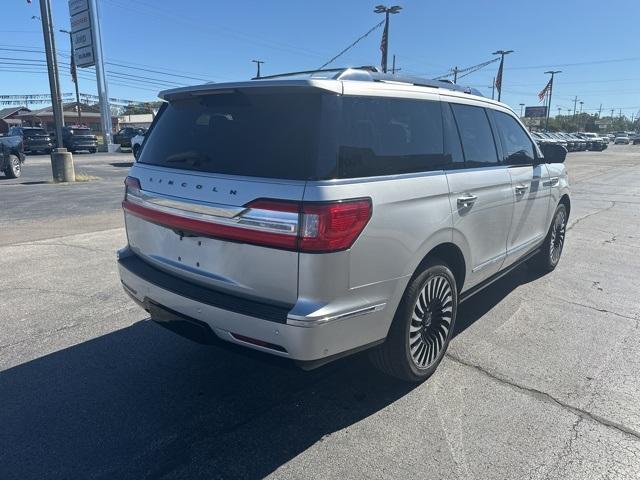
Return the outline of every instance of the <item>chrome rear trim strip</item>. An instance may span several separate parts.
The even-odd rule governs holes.
[[[336,321],[380,311],[384,309],[387,303],[383,303],[333,315],[317,317],[309,316],[289,315],[287,318],[287,324],[289,325],[303,327],[314,327],[327,324]]]
[[[231,207],[215,205],[212,210],[202,203],[194,204],[195,208],[191,208],[190,202],[174,201],[165,197],[159,197],[141,190],[136,191],[128,190],[127,195],[127,200],[134,204],[161,212],[182,217],[220,225],[233,226],[250,230],[296,236],[298,232],[299,216],[297,212],[283,212],[242,207]],[[229,215],[233,211],[238,212],[235,216],[221,216],[210,213],[219,210],[219,206],[226,210],[225,215]],[[203,206],[208,213],[202,213]]]

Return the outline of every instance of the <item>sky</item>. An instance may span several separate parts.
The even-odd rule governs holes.
[[[639,0],[611,0],[607,2],[591,0],[460,0],[453,2],[426,0],[396,0],[404,9],[391,18],[389,37],[389,65],[393,53],[401,73],[432,78],[448,73],[455,65],[462,69],[491,59],[494,50],[515,50],[505,58],[502,100],[519,113],[520,104],[541,105],[537,96],[548,80],[545,70],[563,70],[556,77],[552,102],[552,115],[573,109],[575,96],[589,114],[598,111],[602,104],[603,116],[611,113],[637,116],[640,111],[640,69]],[[256,74],[253,59],[264,60],[263,75],[318,68],[383,19],[372,11],[378,2],[361,0],[342,1],[244,0],[98,0],[111,97],[135,100],[154,100],[160,90],[183,85],[248,79]],[[0,0],[2,19],[0,26],[0,95],[48,93],[41,22],[31,16],[40,16],[38,0]],[[382,28],[377,29],[329,66],[379,65]],[[459,80],[460,84],[472,86],[491,98],[491,85],[499,64],[494,63]],[[69,35],[57,32],[56,41],[60,55],[62,92],[74,92],[68,69]],[[55,29],[70,29],[67,0],[51,0]],[[80,92],[96,93],[95,70],[83,69],[80,80]]]

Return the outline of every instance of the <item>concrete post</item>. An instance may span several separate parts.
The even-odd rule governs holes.
[[[75,173],[72,154],[65,149],[67,148],[57,148],[52,151],[51,156],[52,170],[54,181],[55,183],[64,182],[75,182]]]

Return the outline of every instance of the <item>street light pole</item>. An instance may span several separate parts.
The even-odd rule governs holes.
[[[547,113],[545,124],[545,130],[548,130],[548,126],[552,96],[553,87],[554,79],[555,74],[561,73],[563,71],[546,71],[545,74],[549,74],[552,76],[551,77],[549,85],[549,96],[547,110],[546,115]]]
[[[76,107],[78,119],[78,124],[82,124],[82,118],[80,102],[79,91],[78,79],[77,74],[77,69],[75,63],[75,59],[73,43],[73,39],[72,32],[67,30],[61,29],[60,32],[68,34],[70,39],[71,53],[71,70],[72,80],[75,86],[76,102]]]
[[[494,55],[500,55],[501,59],[497,77],[496,82],[498,93],[498,101],[502,100],[501,99],[502,84],[504,64],[504,56],[514,52],[513,50],[499,50],[492,53]]]
[[[256,78],[261,78],[261,64],[265,63],[264,61],[258,60],[252,60],[253,63],[256,63],[257,67],[257,73]]]
[[[399,13],[402,7],[397,5],[389,7],[387,7],[384,5],[377,5],[374,10],[374,13],[385,13],[385,24],[381,43],[382,57],[381,66],[384,73],[387,73],[388,39],[389,41],[389,18],[390,14],[395,14]]]

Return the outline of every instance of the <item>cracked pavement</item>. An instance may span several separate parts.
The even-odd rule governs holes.
[[[363,354],[305,373],[275,360],[194,344],[156,326],[122,292],[116,272],[114,251],[126,242],[119,206],[128,155],[76,156],[79,168],[100,180],[72,187],[41,184],[50,174],[46,157],[29,157],[21,182],[0,181],[0,278],[4,287],[0,291],[0,479],[102,478],[292,478],[589,479],[640,479],[640,199],[640,146],[611,146],[607,151],[571,153],[566,160],[572,186],[572,209],[563,257],[554,273],[540,277],[521,267],[462,305],[449,351],[435,375],[421,386],[404,385],[373,371]]]

